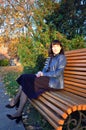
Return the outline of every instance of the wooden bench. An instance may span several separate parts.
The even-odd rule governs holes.
[[[64,74],[64,82],[65,88],[62,90],[60,90],[48,92],[43,93],[38,99],[30,101],[33,106],[40,112],[55,129],[56,130],[86,130],[86,48],[82,49],[79,49],[65,52],[66,57],[67,59],[67,63]],[[82,123],[83,125],[80,124]]]

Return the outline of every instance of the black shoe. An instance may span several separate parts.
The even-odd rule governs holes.
[[[7,113],[7,117],[12,120],[16,119],[16,123],[18,123],[22,120],[22,116],[18,116],[14,117],[12,115],[8,114]]]
[[[9,104],[8,104],[4,107],[9,108],[10,108],[10,109],[15,107],[18,108],[19,107],[20,99],[16,104],[12,106]]]
[[[13,108],[17,105],[10,106],[12,105],[8,104],[4,107],[11,108]]]

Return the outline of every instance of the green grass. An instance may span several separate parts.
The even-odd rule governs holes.
[[[11,72],[7,73],[4,77],[4,82],[7,93],[10,97],[13,97],[16,93],[17,89],[18,91],[18,86],[19,86],[16,81],[16,79],[19,75],[21,73],[15,72]]]

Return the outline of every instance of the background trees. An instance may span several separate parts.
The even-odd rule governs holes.
[[[24,36],[24,32],[26,34],[27,31],[29,32],[31,32],[27,30],[31,29],[30,21],[30,17],[32,16],[31,6],[32,7],[34,1],[32,0],[5,0],[4,2],[1,0],[0,3],[1,3],[0,10],[1,18],[0,16],[1,21],[0,24],[2,29],[2,33],[5,35],[15,36],[15,34],[18,38],[22,33]]]
[[[26,35],[31,37],[33,36],[38,40],[43,37],[45,37],[43,40],[43,42],[46,38],[43,34],[45,33],[46,35],[50,34],[50,37],[47,38],[50,38],[51,38],[53,30],[54,32],[55,30],[60,32],[67,36],[67,38],[71,39],[75,37],[77,35],[86,35],[86,1],[84,0],[61,0],[58,2],[55,0],[48,0],[50,1],[42,0],[13,0],[15,1],[9,0],[5,0],[4,2],[1,0],[0,10],[1,17],[0,18],[0,23],[2,34],[6,35],[6,36],[10,34],[12,36],[14,36],[14,34],[18,37],[20,37],[21,34],[26,36]],[[44,36],[40,37],[38,35],[40,34]]]
[[[37,65],[39,69],[40,61],[42,65],[42,62],[40,57],[42,57],[43,61],[47,55],[47,50],[51,41],[54,39],[58,39],[62,42],[65,49],[65,50],[69,50],[81,48],[86,47],[85,41],[86,27],[86,1],[84,0],[58,0],[60,1],[54,0],[48,0],[50,1],[42,0],[13,0],[15,1],[10,0],[6,0],[4,1],[5,2],[1,1],[0,8],[0,13],[1,15],[0,20],[0,24],[1,28],[0,31],[3,36],[8,44],[9,50],[10,55],[15,58],[16,57],[20,58],[20,62],[25,66],[31,66],[36,69],[35,66]],[[16,38],[17,36],[17,43],[15,39],[14,42],[10,42],[11,40]],[[36,63],[38,62],[39,64]]]
[[[86,28],[86,1],[84,0],[61,0],[59,4],[59,8],[54,10],[54,12],[46,18],[47,20],[47,24],[48,24],[52,23],[52,27],[53,27],[60,32],[66,35],[67,37],[67,38],[71,39],[75,37],[77,35],[81,36],[83,35],[85,36],[86,34],[86,30],[85,32]]]

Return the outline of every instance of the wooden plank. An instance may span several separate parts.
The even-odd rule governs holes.
[[[67,114],[65,112],[58,108],[50,102],[43,97],[41,96],[40,95],[39,100],[45,104],[47,106],[53,111],[58,114],[58,115],[63,117],[65,120],[67,118]],[[52,108],[53,108],[53,109],[52,110]]]
[[[68,60],[77,60],[79,57],[79,60],[86,59],[86,55],[85,57],[83,53],[83,55],[80,54],[80,56],[73,56],[75,55],[71,56],[65,58]]]
[[[65,54],[65,55],[67,58],[72,57],[77,57],[82,56],[86,56],[86,52],[83,52],[79,53],[75,53]]]
[[[75,95],[74,93],[68,92],[64,90],[62,91],[64,92],[60,93],[62,97],[63,96],[70,99],[70,100],[74,100],[72,101],[77,102],[77,105],[84,104],[86,103],[86,102],[85,98],[84,98],[80,96]]]
[[[69,60],[68,59],[67,64],[69,63],[73,63],[71,64],[76,63],[82,63],[86,64],[86,60],[85,59],[83,60],[78,60],[79,58],[76,60]]]
[[[47,100],[53,104],[57,107],[59,107],[62,111],[66,112],[67,108],[68,110],[68,105],[66,105],[55,99],[51,96],[44,93],[42,95],[45,99],[46,97],[46,101]]]
[[[66,54],[70,54],[77,53],[75,54],[86,52],[86,48],[81,48],[83,49],[78,49],[66,51],[65,54],[68,55]]]
[[[45,92],[45,95],[46,93],[49,97],[50,96],[58,101],[62,103],[70,108],[72,107],[73,103],[70,103],[64,100],[62,99],[64,98],[59,98],[61,97],[57,96],[56,92],[50,92],[52,91],[48,92]]]
[[[70,63],[72,64],[68,63],[67,63],[66,67],[86,67],[86,64],[81,63],[77,64],[79,63],[72,63],[74,64]]]
[[[55,129],[57,130],[62,130],[62,126],[60,126]]]
[[[86,104],[82,105],[82,110],[85,110],[86,112]]]
[[[76,67],[72,66],[74,67],[66,67],[65,70],[68,70],[71,71],[69,70],[73,71],[71,70],[76,71],[82,71],[86,73],[86,68],[84,67],[85,68],[80,67]]]
[[[70,81],[82,84],[85,84],[86,86],[86,80],[79,79],[72,77],[73,78],[69,77],[64,77],[64,80],[67,81],[72,82]],[[82,89],[82,85],[80,85],[81,87]]]
[[[65,90],[69,92],[73,93],[79,96],[81,95],[82,97],[86,98],[86,94],[84,93],[74,91],[76,90],[70,89],[65,87]]]
[[[63,72],[66,74],[73,74],[82,76],[86,76],[86,73],[76,71],[72,71],[66,70]]]
[[[85,89],[86,89],[86,85],[85,84],[81,84],[76,82],[70,81],[66,80],[68,81],[65,80],[64,82],[66,86],[67,83],[70,87],[70,85],[74,86],[81,87]]]
[[[64,96],[60,95],[63,93],[57,91],[55,92],[51,92],[51,93],[59,98],[63,99],[62,100],[70,105],[71,105],[71,107],[76,105],[76,103],[68,98],[65,97],[67,96],[62,95]]]
[[[82,80],[86,80],[86,76],[75,75],[71,74],[72,75],[64,73],[64,78],[69,77],[69,78],[73,78]]]
[[[42,114],[45,118],[55,129],[59,126],[57,122],[53,121],[52,118],[51,118],[45,113],[46,112],[42,110],[36,103],[37,102],[31,101],[29,102]]]
[[[55,122],[57,122],[57,124],[63,125],[64,121],[64,119],[60,116],[55,115],[53,112],[54,111],[51,111],[49,107],[45,106],[43,103],[38,100],[34,100],[36,99],[32,100],[31,104],[33,102],[35,104],[43,111],[42,114],[46,113],[45,117],[47,118],[47,116],[53,120]]]
[[[83,89],[78,87],[78,88],[74,86],[66,85],[65,84],[66,88],[67,88],[71,90],[71,89],[76,91],[76,92],[80,92],[81,93],[80,96],[83,94],[86,94],[86,89]],[[73,88],[71,88],[71,87],[72,87]]]

